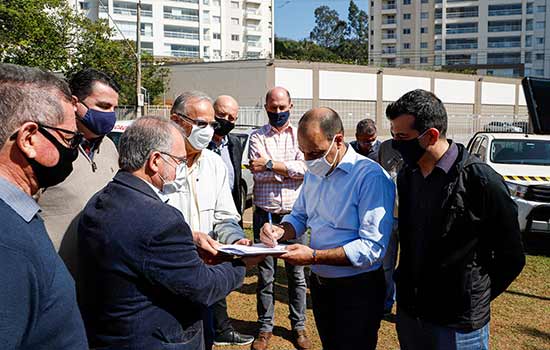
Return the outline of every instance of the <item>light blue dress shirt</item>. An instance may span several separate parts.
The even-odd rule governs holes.
[[[321,277],[332,278],[352,276],[380,268],[392,230],[395,195],[395,186],[386,172],[375,162],[356,153],[349,145],[346,153],[337,167],[329,176],[319,177],[307,171],[300,194],[294,205],[291,213],[284,217],[283,221],[292,224],[298,237],[305,233],[308,227],[312,230],[310,248],[321,250],[342,247],[352,266],[344,266],[312,265],[312,271]]]
[[[35,215],[40,211],[40,207],[34,199],[15,185],[4,178],[0,176],[0,198],[28,223],[32,220]]]

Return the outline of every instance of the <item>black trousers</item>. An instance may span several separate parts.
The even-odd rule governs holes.
[[[315,320],[324,350],[376,350],[378,332],[384,311],[385,287],[384,270],[381,268],[375,271],[349,277],[339,278],[323,278],[312,273],[310,280],[310,286]]]
[[[233,330],[233,327],[229,318],[227,310],[227,306],[226,297],[211,306],[211,309],[213,318],[213,322],[214,334],[217,336],[229,331]]]

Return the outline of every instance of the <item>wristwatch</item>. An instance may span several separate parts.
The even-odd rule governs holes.
[[[266,170],[271,171],[273,170],[273,162],[272,160],[268,160],[265,165]]]

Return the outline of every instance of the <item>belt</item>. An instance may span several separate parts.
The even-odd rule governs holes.
[[[343,277],[331,278],[322,277],[314,273],[311,273],[310,280],[315,280],[319,286],[346,286],[353,285],[359,282],[363,282],[372,280],[376,280],[384,277],[383,269],[381,266],[379,269],[362,273],[355,275]]]

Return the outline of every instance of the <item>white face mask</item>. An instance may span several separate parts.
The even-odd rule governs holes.
[[[334,137],[329,148],[325,154],[321,157],[316,159],[305,161],[306,165],[311,173],[317,176],[321,177],[325,177],[335,163],[338,156],[339,148],[332,163],[328,163],[326,157],[330,151],[335,141],[335,137]]]
[[[161,175],[161,179],[163,180],[163,185],[162,194],[168,195],[177,192],[187,183],[186,178],[187,180],[187,164],[183,163],[177,165],[175,169],[176,169],[175,179],[171,181],[166,181]]]
[[[193,148],[199,151],[205,149],[209,144],[214,134],[214,129],[209,125],[204,128],[200,128],[193,124],[191,134],[187,138],[189,142]]]

